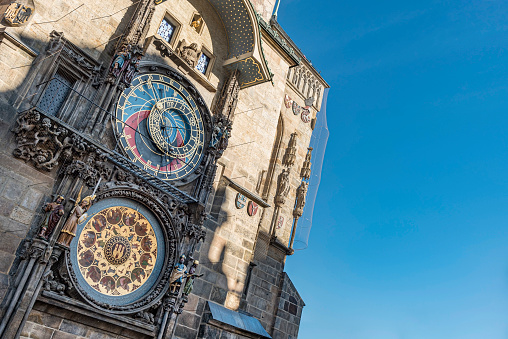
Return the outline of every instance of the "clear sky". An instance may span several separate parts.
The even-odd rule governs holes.
[[[330,134],[308,248],[288,258],[286,269],[307,304],[304,309],[299,338],[369,338],[495,339],[508,337],[508,2],[499,0],[467,1],[282,0],[278,20],[332,87],[329,94],[327,111]]]

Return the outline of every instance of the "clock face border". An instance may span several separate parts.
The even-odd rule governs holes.
[[[92,306],[105,311],[117,314],[130,314],[152,306],[163,297],[169,288],[168,280],[170,276],[172,265],[176,260],[176,246],[179,237],[172,218],[169,212],[158,200],[148,196],[143,192],[136,189],[121,185],[114,188],[105,190],[97,194],[93,204],[87,212],[87,218],[77,225],[76,235],[70,245],[70,250],[66,251],[65,258],[65,263],[69,277],[79,295]],[[106,208],[118,206],[118,204],[141,212],[150,223],[157,236],[157,247],[162,246],[163,253],[158,253],[158,260],[154,263],[156,267],[144,285],[140,287],[139,292],[135,292],[116,298],[115,302],[111,303],[110,297],[95,291],[85,280],[80,271],[77,254],[77,245],[80,240],[82,231],[89,221],[96,216],[98,212]]]
[[[211,115],[206,104],[196,88],[190,81],[175,70],[169,66],[145,62],[140,65],[140,70],[134,79],[131,87],[121,93],[115,107],[115,117],[113,123],[113,128],[118,145],[129,160],[152,175],[166,182],[179,186],[194,181],[203,171],[206,157],[213,127]],[[190,158],[177,158],[171,157],[171,150],[164,152],[152,138],[153,131],[149,131],[148,116],[152,113],[148,110],[154,107],[141,107],[136,113],[132,113],[134,109],[130,109],[130,114],[124,114],[126,108],[131,108],[126,104],[131,93],[133,86],[140,86],[136,80],[151,75],[151,80],[162,84],[167,81],[171,82],[168,86],[178,94],[176,101],[185,101],[188,109],[195,111],[181,119],[192,131],[185,137],[192,138],[196,145]],[[135,117],[131,120],[142,121],[135,125],[123,123],[131,117]],[[190,127],[192,116],[198,116],[195,128]],[[137,133],[138,128],[144,133]],[[146,138],[150,138],[150,142],[146,142]],[[133,137],[138,139],[133,141]]]
[[[73,267],[78,268],[75,273],[77,281],[84,290],[93,298],[112,305],[119,306],[129,304],[145,296],[158,279],[164,263],[165,245],[161,226],[153,213],[142,205],[132,200],[124,198],[104,199],[92,205],[87,212],[88,218],[78,225],[75,236],[70,245],[70,254]],[[127,230],[135,227],[130,227],[124,224],[125,211],[139,213],[139,219],[145,223],[154,234],[152,238],[156,239],[156,254],[149,272],[143,269],[146,279],[140,279],[141,283],[139,287],[128,293],[121,288],[119,279],[125,276],[129,278],[132,274],[134,269],[142,267],[134,262],[133,257],[138,261],[145,252],[140,248],[142,244],[138,244],[144,237],[138,237],[133,229],[126,237],[122,237],[122,230]],[[107,259],[108,242],[117,238],[129,239],[132,235],[132,239],[128,244],[139,245],[129,249],[129,258],[126,263],[111,263],[113,258]],[[106,271],[93,286],[88,278],[91,267],[97,267],[101,270]],[[110,280],[115,282],[115,286],[110,289],[121,293],[116,295],[99,291],[98,287],[106,292],[108,288],[106,279],[117,275],[119,276]],[[94,232],[94,243],[85,244],[87,239],[83,233]],[[112,212],[121,211],[117,221],[113,220],[115,216],[107,217],[104,212]],[[128,270],[129,274],[120,274],[115,271],[128,267],[131,262],[134,268]],[[92,262],[86,263],[87,259],[85,255],[92,252],[91,257]],[[105,240],[105,244],[99,245],[101,239]],[[133,240],[137,239],[141,240],[134,244]],[[130,281],[131,289],[135,281]],[[94,223],[99,230],[92,228]],[[104,219],[104,225],[101,224],[100,219]],[[153,253],[149,253],[150,257],[154,257]],[[118,235],[112,235],[117,230]],[[101,268],[101,263],[107,265]],[[80,272],[85,269],[86,273]],[[133,253],[142,251],[144,253]],[[99,254],[103,257],[101,261]]]

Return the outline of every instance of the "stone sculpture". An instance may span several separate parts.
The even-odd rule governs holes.
[[[177,52],[180,57],[189,65],[193,68],[197,65],[198,58],[199,58],[200,51],[198,49],[198,45],[195,43],[191,43],[190,45],[186,45],[186,42],[184,38],[181,43],[181,47],[177,49]]]
[[[183,253],[180,257],[179,262],[174,266],[173,271],[170,277],[170,289],[171,293],[177,293],[183,281],[184,275],[187,273],[185,264],[184,264],[186,257]]]
[[[42,239],[48,240],[60,219],[64,213],[64,206],[63,208],[64,196],[57,196],[55,201],[47,204],[43,207],[43,211],[47,213],[41,227],[41,231],[40,229],[39,237],[44,238]]]

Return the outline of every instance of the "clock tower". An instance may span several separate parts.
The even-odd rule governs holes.
[[[0,136],[4,145],[0,155],[0,338],[295,338],[305,303],[283,267],[297,249],[299,229],[306,226],[307,187],[313,186],[311,157],[322,150],[310,141],[326,118],[320,113],[327,84],[272,16],[274,1],[223,0],[151,0],[107,2],[94,0],[81,4],[58,0],[39,2],[27,0],[1,2],[0,51],[5,72],[0,72]]]

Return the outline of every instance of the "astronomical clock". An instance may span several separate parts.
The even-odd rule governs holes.
[[[168,280],[171,266],[177,256],[174,244],[182,242],[182,235],[177,232],[166,206],[157,206],[157,199],[138,193],[134,194],[129,180],[124,180],[126,187],[98,193],[96,200],[77,225],[76,235],[71,244],[67,262],[77,289],[82,297],[94,305],[118,313],[130,313],[134,310],[145,309],[160,300],[169,287]],[[114,127],[118,144],[130,162],[143,169],[151,175],[172,185],[190,182],[199,176],[198,169],[205,158],[204,154],[210,138],[210,117],[204,102],[192,85],[172,70],[164,69],[166,74],[151,72],[142,73],[133,79],[132,84],[121,93],[116,107]]]
[[[202,114],[194,98],[180,82],[165,75],[152,73],[138,75],[120,97],[116,111],[116,130],[120,145],[130,160],[143,168],[154,176],[169,182],[174,182],[187,176],[195,171],[202,159],[205,143],[205,134]]]

